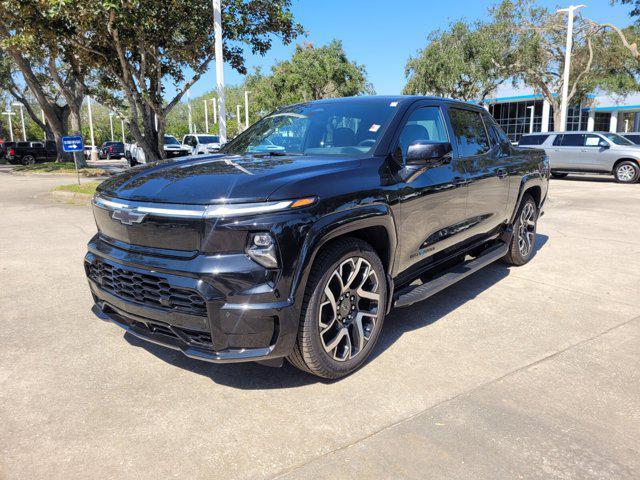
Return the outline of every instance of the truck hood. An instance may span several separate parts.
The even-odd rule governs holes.
[[[317,176],[324,173],[354,168],[360,161],[355,158],[338,158],[327,156],[290,156],[276,157],[224,155],[202,155],[196,157],[153,163],[131,169],[124,173],[110,178],[101,184],[97,189],[100,194],[121,199],[165,203],[196,204],[207,204],[225,202],[266,201],[278,188],[291,182]],[[301,196],[312,195],[315,192],[300,192]]]

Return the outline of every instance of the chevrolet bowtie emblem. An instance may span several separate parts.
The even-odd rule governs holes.
[[[140,213],[129,210],[117,210],[112,213],[112,218],[119,221],[125,225],[129,225],[141,223],[147,215],[146,213]]]

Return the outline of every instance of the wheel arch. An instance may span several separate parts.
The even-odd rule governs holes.
[[[614,164],[611,172],[612,172],[613,175],[618,165],[623,162],[628,161],[635,163],[640,169],[640,162],[636,159],[628,157],[624,157],[617,160]]]
[[[390,210],[387,205],[376,205],[363,207],[341,212],[324,217],[314,224],[308,233],[301,254],[299,265],[292,286],[292,292],[297,300],[301,300],[307,285],[310,271],[319,253],[331,243],[339,239],[347,237],[357,238],[370,244],[382,261],[388,284],[388,290],[392,291],[391,273],[394,265],[397,243],[395,223]]]

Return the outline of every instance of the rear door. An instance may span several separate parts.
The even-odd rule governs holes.
[[[448,109],[453,132],[453,139],[457,146],[458,159],[467,174],[468,187],[466,216],[470,235],[486,235],[504,222],[509,190],[509,182],[508,173],[505,163],[508,158],[508,153],[498,143],[497,139],[491,143],[482,113],[478,110],[455,106]]]
[[[577,171],[589,169],[588,163],[585,163],[585,156],[583,151],[585,135],[580,133],[566,133],[557,136],[553,143],[552,150],[554,155],[551,161],[551,168],[556,169]]]

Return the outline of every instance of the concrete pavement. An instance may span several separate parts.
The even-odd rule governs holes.
[[[13,176],[0,172],[0,397],[0,478],[185,478],[488,478],[640,478],[640,304],[640,185],[617,185],[603,178],[574,177],[552,182],[551,200],[540,224],[537,255],[529,265],[510,269],[498,263],[423,303],[393,313],[387,320],[373,359],[360,371],[338,382],[321,382],[288,366],[278,370],[252,364],[214,365],[198,362],[130,337],[113,325],[98,321],[90,312],[91,301],[81,265],[86,242],[96,229],[88,207],[53,203],[44,193],[57,184],[72,183],[73,178]]]

